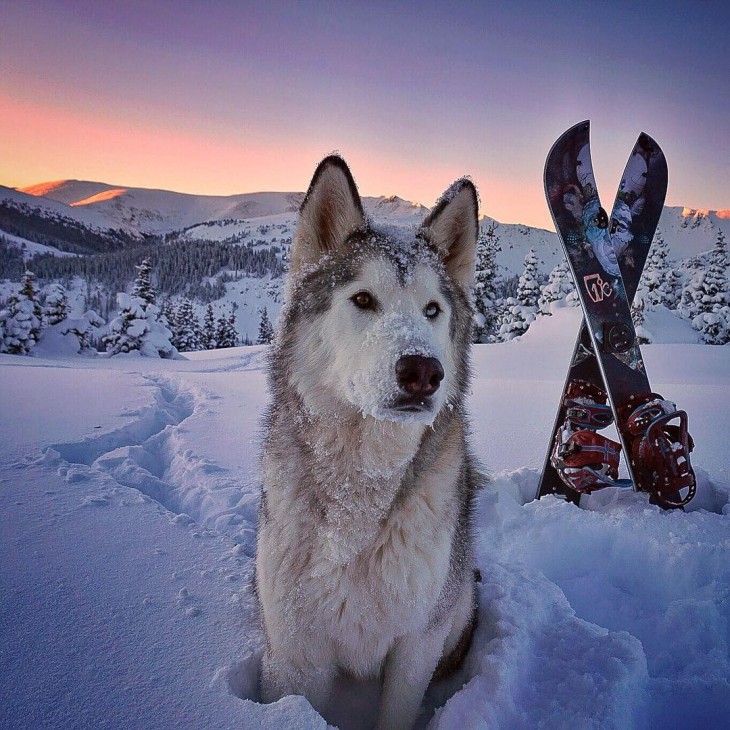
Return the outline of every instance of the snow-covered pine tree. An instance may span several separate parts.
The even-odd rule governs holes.
[[[685,273],[678,265],[677,267],[670,267],[669,275],[670,281],[667,286],[671,294],[671,304],[670,308],[676,311],[679,307],[682,293]]]
[[[547,316],[551,315],[551,306],[553,302],[559,302],[565,299],[568,305],[571,306],[578,306],[579,302],[575,296],[568,302],[568,296],[575,292],[575,289],[567,260],[563,259],[558,265],[554,267],[549,276],[547,283],[542,287],[538,301],[538,314]]]
[[[35,329],[31,330],[31,334],[37,343],[40,336],[40,330],[43,324],[43,314],[39,296],[39,291],[37,286],[35,274],[29,270],[25,270],[23,285],[20,292],[21,296],[23,296],[30,302],[32,302],[34,319],[38,321]]]
[[[668,247],[661,233],[657,232],[652,243],[642,275],[640,279],[636,296],[642,298],[644,310],[651,311],[660,306],[664,306],[670,309],[676,305],[676,292],[674,288],[676,280],[668,260]]]
[[[7,353],[9,350],[9,318],[10,320],[9,301],[7,307],[0,310],[0,353]]]
[[[523,306],[536,308],[540,293],[540,289],[537,264],[537,258],[534,249],[530,249],[524,260],[524,267],[523,272],[518,281],[517,298]]]
[[[692,321],[692,326],[702,334],[703,340],[709,344],[716,344],[721,345],[730,342],[730,292],[728,278],[728,265],[726,245],[724,235],[721,230],[712,253],[709,266],[701,280],[699,295],[695,300],[698,310]]]
[[[225,314],[220,314],[216,321],[216,337],[217,347],[222,349],[230,347],[227,329],[227,322]]]
[[[487,227],[486,231],[480,229],[480,233],[477,241],[474,292],[475,315],[474,342],[488,342],[494,338],[498,328],[501,311],[499,305],[499,295],[497,290],[496,277],[497,272],[496,255],[500,250],[499,237],[495,231],[497,225],[493,222]]]
[[[636,333],[638,344],[648,344],[652,342],[652,336],[644,326],[645,322],[646,296],[646,289],[642,290],[640,285],[635,294],[634,299],[631,304],[631,315]]]
[[[655,310],[659,307],[674,308],[677,303],[677,286],[678,276],[668,262],[668,246],[658,230],[652,243],[631,307],[632,318],[636,329],[639,344],[647,344],[653,341],[652,335],[644,326],[646,317],[645,312]]]
[[[79,318],[67,319],[61,324],[61,333],[65,335],[71,335],[76,337],[79,343],[79,352],[88,352],[93,349],[92,340],[94,331],[104,326],[107,323],[93,310],[89,310]]]
[[[8,308],[2,313],[3,327],[4,332],[0,350],[12,354],[28,355],[40,338],[42,322],[42,311],[38,298],[35,275],[30,271],[26,271],[22,288],[18,293],[11,296],[8,302]]]
[[[32,303],[20,295],[15,294],[10,297],[8,304],[8,309],[3,312],[4,332],[2,351],[12,354],[25,355],[29,354],[37,342],[35,333],[40,333],[39,321],[34,315],[34,308]]]
[[[508,341],[525,333],[529,327],[532,320],[528,316],[519,302],[515,297],[510,297],[505,300],[499,331],[499,339],[502,341]]]
[[[216,335],[216,324],[212,304],[209,303],[207,307],[201,332],[201,343],[202,349],[209,350],[217,348]]]
[[[49,326],[54,326],[67,319],[70,311],[70,307],[66,290],[61,284],[56,282],[50,285],[48,292],[46,295],[43,312],[45,321]]]
[[[227,322],[232,342],[232,347],[238,346],[239,342],[239,337],[237,328],[236,323],[236,314],[237,304],[232,302],[231,306],[231,310]]]
[[[698,270],[688,278],[682,290],[680,301],[678,306],[678,310],[681,315],[690,321],[700,313],[701,301],[703,294],[703,283],[707,272],[704,270]]]
[[[172,333],[171,342],[180,352],[184,351],[178,335],[178,324],[177,320],[179,311],[182,305],[182,300],[178,301],[176,307],[169,298],[166,298],[160,307],[160,321],[164,323]]]
[[[154,304],[148,303],[145,312],[149,328],[148,332],[143,338],[143,342],[141,350],[141,354],[149,357],[158,357],[171,359],[178,357],[178,351],[171,342],[172,332],[160,320],[160,309]]]
[[[182,299],[179,304],[171,320],[171,324],[170,328],[173,332],[172,343],[180,352],[188,352],[201,349],[200,336],[200,324],[195,313],[192,302],[188,299]]]
[[[108,354],[113,355],[141,350],[143,337],[149,330],[149,325],[147,321],[143,299],[119,292],[117,296],[117,302],[119,309],[117,316],[109,323],[109,332],[103,339]]]
[[[268,316],[267,308],[265,306],[261,311],[261,315],[256,343],[258,345],[265,344],[269,344],[272,342],[274,335],[274,331],[273,326]]]
[[[509,298],[506,303],[506,307],[500,328],[500,336],[502,340],[510,340],[525,333],[536,316],[538,299],[540,292],[537,264],[537,258],[534,250],[530,249],[524,260],[524,269],[518,281],[516,298]]]
[[[159,321],[159,310],[156,305],[144,302],[141,298],[118,292],[117,299],[119,314],[109,323],[109,332],[103,339],[107,352],[112,356],[117,354],[138,351],[144,356],[153,357],[173,358],[177,355],[177,351],[170,341],[172,332]]]
[[[630,311],[639,344],[648,344],[652,342],[652,335],[644,328],[645,320],[645,310],[653,308],[649,305],[649,291],[648,282],[655,282],[655,278],[653,274],[645,268],[639,281],[637,287],[634,297],[630,305]],[[649,266],[649,259],[647,259],[646,266]]]
[[[216,334],[217,347],[222,348],[236,347],[238,343],[238,336],[235,324],[235,311],[232,305],[229,315],[221,314],[217,321]]]
[[[135,267],[137,273],[135,279],[132,292],[132,296],[142,300],[145,308],[150,304],[154,305],[156,302],[156,292],[151,282],[152,275],[150,259],[145,258],[140,265]]]
[[[175,309],[171,299],[168,297],[160,304],[160,314],[159,318],[160,322],[172,330],[174,335],[175,313]]]
[[[694,328],[700,331],[705,342],[714,345],[723,345],[730,342],[730,305],[723,305],[708,313],[702,313],[695,318],[692,323]]]
[[[712,252],[712,261],[717,264],[719,269],[726,273],[728,262],[727,245],[723,231],[719,229],[715,245]]]

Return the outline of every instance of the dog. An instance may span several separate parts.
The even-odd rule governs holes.
[[[471,298],[478,227],[478,195],[472,181],[462,178],[449,188],[419,228],[408,231],[376,226],[367,218],[351,172],[342,158],[333,154],[319,163],[301,207],[290,257],[284,303],[267,371],[272,399],[264,420],[261,493],[255,583],[267,642],[261,672],[261,698],[268,703],[290,694],[303,695],[326,718],[337,676],[381,680],[377,728],[387,730],[413,727],[430,680],[457,666],[469,647],[476,614],[471,516],[473,500],[484,479],[467,443],[468,425],[465,410],[473,316]]]

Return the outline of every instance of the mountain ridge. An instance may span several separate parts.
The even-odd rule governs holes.
[[[22,236],[17,229],[3,226],[3,213],[16,215],[20,211],[45,218],[73,221],[94,231],[123,232],[129,240],[143,240],[149,235],[181,235],[186,238],[239,242],[245,240],[255,243],[281,242],[292,239],[298,211],[305,193],[267,191],[226,196],[203,196],[166,190],[119,186],[108,183],[70,179],[42,183],[18,189],[0,186],[0,231]],[[730,237],[730,210],[716,211],[693,207],[665,206],[657,231],[668,241],[672,258],[685,259],[698,256],[712,248],[720,230]],[[523,258],[530,247],[536,250],[542,271],[547,272],[561,260],[563,255],[556,234],[552,231],[516,223],[503,223],[483,213],[480,218],[483,230],[494,224],[502,249],[497,258],[498,265],[513,274],[521,272]],[[430,209],[392,194],[390,196],[363,196],[364,209],[374,220],[399,225],[417,225]],[[267,226],[274,229],[267,234],[259,234],[257,230]],[[29,236],[38,243],[49,243],[36,237]]]
[[[287,191],[264,191],[223,196],[185,193],[160,189],[116,185],[100,182],[69,179],[41,183],[16,189],[18,193],[66,205],[71,208],[92,210],[106,216],[110,227],[132,228],[141,233],[162,234],[210,221],[232,219],[256,218],[298,211],[306,193]],[[386,215],[407,215],[426,212],[429,208],[392,195],[362,198],[367,207]]]
[[[182,225],[178,229],[197,223],[235,217],[227,213],[243,213],[243,217],[260,217],[287,212],[296,212],[304,197],[304,191],[263,191],[225,195],[213,195],[189,193],[169,190],[162,188],[145,188],[69,178],[61,180],[43,182],[19,188],[6,188],[29,196],[51,200],[76,208],[96,209],[103,212],[106,204],[126,198],[143,202],[146,198],[158,203],[167,199],[193,202],[198,214],[205,213],[207,208],[213,208],[217,205],[227,206],[226,214],[222,212],[209,218],[199,218]],[[428,207],[416,202],[407,200],[396,195],[362,196],[369,208],[386,212],[388,207],[412,213],[429,211]],[[684,206],[664,206],[670,209],[681,209],[682,217],[696,221],[707,218],[711,220],[730,220],[730,209],[713,209]],[[552,232],[549,228],[529,227]],[[491,218],[485,213],[481,213],[483,217]],[[504,225],[525,225],[519,223]],[[155,218],[165,219],[164,215]]]

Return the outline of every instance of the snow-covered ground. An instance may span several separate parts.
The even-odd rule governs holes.
[[[189,354],[189,361],[162,361],[130,356],[113,358],[0,356],[1,452],[0,459],[0,668],[0,728],[292,728],[326,728],[326,723],[301,697],[289,697],[271,706],[257,703],[257,678],[262,642],[252,585],[257,505],[257,420],[267,401],[263,347]],[[689,411],[700,489],[688,512],[663,512],[629,490],[606,490],[582,501],[580,509],[554,498],[532,500],[580,316],[579,309],[561,309],[535,326],[520,341],[475,347],[471,404],[474,448],[493,474],[493,484],[479,498],[477,513],[480,615],[476,638],[463,670],[453,680],[430,691],[421,724],[435,730],[482,728],[720,728],[730,718],[730,464],[726,443],[730,427],[730,348],[682,343],[685,333],[643,349],[654,388]],[[365,722],[373,709],[354,701],[343,710]]]

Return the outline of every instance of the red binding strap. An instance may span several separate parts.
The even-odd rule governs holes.
[[[669,508],[679,508],[687,504],[696,495],[696,479],[691,467],[689,455],[693,447],[693,442],[687,428],[687,414],[683,411],[676,411],[657,416],[649,425],[644,434],[635,438],[631,446],[632,459],[635,475],[641,488],[651,493],[660,505]],[[679,424],[669,425],[672,420],[678,420]],[[679,491],[687,489],[683,498]]]
[[[563,482],[572,489],[581,493],[589,493],[612,485],[618,474],[621,445],[591,430],[586,429],[573,432],[564,442],[561,438],[566,432],[559,433],[551,461]]]

